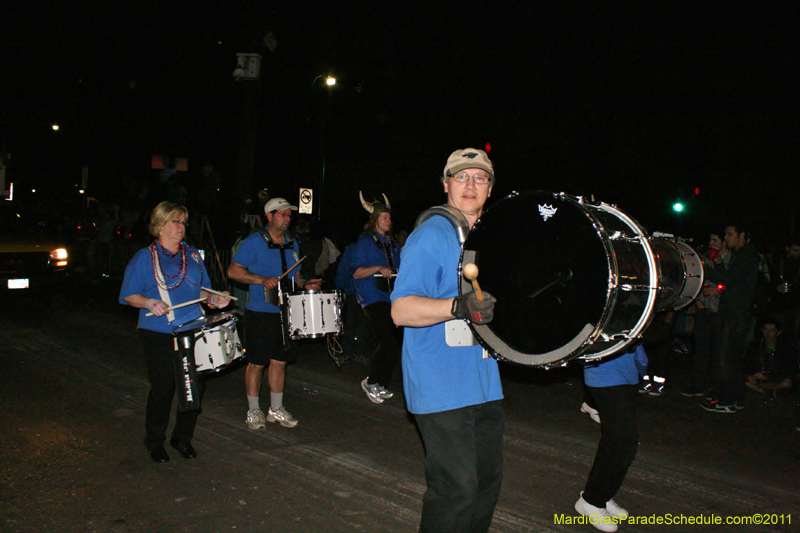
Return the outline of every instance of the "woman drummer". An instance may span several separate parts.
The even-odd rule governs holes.
[[[211,294],[201,288],[210,284],[209,275],[198,251],[183,241],[187,229],[188,211],[184,206],[166,201],[157,205],[150,215],[149,231],[157,239],[136,254],[127,266],[120,294],[120,303],[139,308],[138,331],[151,388],[147,399],[145,444],[152,460],[158,463],[170,461],[164,445],[176,383],[174,369],[173,326],[202,317],[200,305],[190,305],[170,311],[169,307],[205,297],[210,307],[225,307],[229,302],[229,297]],[[178,412],[170,443],[184,458],[193,458],[197,455],[191,443],[199,411]],[[201,375],[197,375],[197,392],[201,399],[204,385]]]

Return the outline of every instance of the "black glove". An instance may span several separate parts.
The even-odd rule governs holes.
[[[454,298],[453,306],[451,311],[454,317],[458,319],[466,319],[477,325],[482,325],[487,324],[492,321],[494,307],[496,300],[492,295],[485,291],[483,291],[484,300],[478,300],[474,292],[463,295]]]

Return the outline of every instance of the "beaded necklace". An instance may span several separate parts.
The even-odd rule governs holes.
[[[186,250],[182,242],[179,246],[179,251],[175,254],[171,254],[159,244],[157,240],[150,244],[150,250],[154,273],[159,288],[169,291],[177,289],[183,282],[186,278],[188,270],[188,263],[186,255]],[[179,265],[179,271],[174,275],[166,275],[162,270],[160,257],[161,253],[174,261],[176,256],[180,254],[180,260],[176,261]],[[203,274],[201,269],[201,278],[200,283],[195,284],[189,279],[189,283],[195,286],[201,286],[203,282]],[[165,276],[168,278],[178,278],[173,283],[166,283]],[[192,254],[195,261],[200,265],[199,261],[195,254]]]

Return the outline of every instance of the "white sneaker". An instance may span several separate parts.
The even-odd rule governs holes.
[[[386,389],[382,386],[378,384],[377,384],[379,395],[384,399],[389,399],[393,397],[394,393],[391,392]]]
[[[585,402],[581,406],[580,411],[590,415],[591,419],[597,423],[601,423],[599,412],[595,409],[590,406]]]
[[[298,425],[298,421],[284,408],[286,407],[282,406],[276,410],[269,408],[266,421],[273,423],[278,421],[283,427],[292,428]]]
[[[374,403],[378,404],[383,403],[384,399],[380,393],[380,386],[377,384],[368,384],[368,377],[361,382],[361,386],[362,390],[366,393],[369,399]]]
[[[601,531],[608,533],[613,533],[618,530],[618,526],[614,519],[609,513],[607,509],[594,506],[585,501],[581,492],[581,497],[575,504],[575,509],[580,515],[587,516],[592,526]]]
[[[266,427],[265,422],[266,422],[265,415],[262,410],[258,409],[248,410],[246,420],[246,424],[248,429],[253,430],[257,430]]]
[[[625,509],[620,506],[611,498],[606,504],[606,510],[609,515],[615,518],[625,519],[629,516],[629,512]]]

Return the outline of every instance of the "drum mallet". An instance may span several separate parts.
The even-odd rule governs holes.
[[[478,275],[479,271],[478,267],[473,263],[465,264],[462,270],[464,277],[471,281],[477,300],[484,300],[484,296],[477,280]]]

